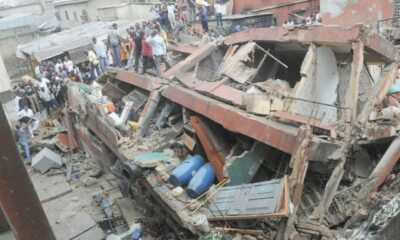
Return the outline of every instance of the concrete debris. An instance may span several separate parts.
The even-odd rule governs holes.
[[[37,170],[41,172],[42,174],[48,171],[50,168],[55,167],[61,167],[63,163],[62,157],[54,152],[47,148],[42,149],[38,154],[33,157],[32,163],[32,167]]]
[[[53,141],[47,144],[57,146],[67,160],[66,169],[50,172],[46,177],[62,178],[67,174],[67,179],[74,188],[90,192],[103,220],[102,225],[109,225],[112,233],[107,239],[123,239],[136,234],[151,235],[156,239],[171,231],[176,239],[223,239],[223,234],[236,239],[312,239],[316,238],[357,239],[377,239],[384,236],[391,236],[393,227],[400,216],[400,194],[390,200],[398,189],[399,177],[400,139],[397,135],[400,128],[399,106],[385,106],[390,103],[388,92],[397,73],[393,44],[361,25],[352,27],[303,25],[284,27],[247,29],[199,47],[184,47],[178,44],[170,49],[170,55],[175,64],[160,77],[144,74],[140,75],[120,68],[111,68],[92,87],[82,83],[71,83],[68,92],[68,105],[64,111],[66,126],[52,120],[47,130],[39,130],[38,143],[53,137]],[[32,167],[44,173],[54,166],[62,167],[62,156],[45,148],[33,158]],[[70,204],[80,204],[87,200],[78,195],[68,198]],[[170,184],[181,180],[175,169],[184,172],[185,184]],[[118,229],[112,224],[123,220],[125,228]],[[201,162],[189,161],[191,156],[200,156]],[[95,233],[95,224],[87,228]],[[79,151],[85,152],[86,156],[79,156]]]

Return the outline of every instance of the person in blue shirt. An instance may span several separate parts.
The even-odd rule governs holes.
[[[200,19],[202,26],[204,32],[207,33],[208,33],[209,30],[208,25],[208,11],[207,6],[202,6],[200,10]]]
[[[21,126],[22,125],[18,122],[17,121],[15,128],[16,126],[16,135],[18,142],[22,147],[25,153],[26,160],[25,160],[27,164],[31,164],[31,160],[30,151],[28,143],[27,136],[25,132]]]

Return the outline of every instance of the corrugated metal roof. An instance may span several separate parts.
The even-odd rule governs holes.
[[[260,215],[271,214],[277,211],[278,204],[281,197],[284,184],[283,179],[277,179],[258,183],[246,184],[236,186],[222,187],[211,201],[209,209],[211,213],[211,216],[225,216],[225,217],[237,215]]]
[[[91,40],[94,37],[103,41],[107,40],[107,35],[111,28],[112,22],[107,22],[97,21],[84,24],[75,28],[57,33],[41,38],[36,39],[26,44],[19,45],[17,48],[17,57],[22,58],[26,58],[26,55],[31,55],[38,61],[45,60],[62,54],[78,48],[84,47],[92,43]],[[125,34],[126,29],[135,24],[138,21],[115,21],[118,25],[118,29],[121,35]]]

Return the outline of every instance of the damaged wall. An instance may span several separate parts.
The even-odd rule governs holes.
[[[306,78],[304,84],[296,98],[304,99],[311,102],[300,101],[294,101],[291,107],[293,112],[304,116],[315,116],[323,121],[335,122],[337,119],[337,115],[336,108],[326,105],[334,105],[337,100],[337,90],[339,82],[339,74],[337,66],[337,61],[334,53],[331,48],[324,46],[316,48],[310,47],[303,63],[310,63],[306,69]],[[314,102],[323,103],[321,104],[310,103]],[[304,64],[301,69],[305,69]],[[313,58],[310,62],[309,58]]]
[[[314,9],[318,9],[319,4],[319,0],[250,0],[252,1],[244,0],[234,0],[233,11],[234,14],[241,13],[253,10],[256,11],[264,11],[272,13],[275,15],[277,22],[277,26],[282,25],[285,21],[289,19],[290,15],[289,13],[294,11],[298,11],[298,10],[307,12],[305,16],[310,14]]]
[[[363,23],[368,24],[375,23],[379,20],[386,19],[393,17],[394,6],[393,5],[393,0],[378,0],[380,1],[372,0],[320,0],[320,7],[322,18],[322,23],[329,25],[329,24],[334,25],[352,26],[359,23]]]

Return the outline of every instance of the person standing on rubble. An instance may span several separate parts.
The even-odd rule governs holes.
[[[39,91],[39,95],[41,99],[45,109],[46,109],[48,115],[50,115],[50,109],[52,106],[53,97],[49,89],[44,87],[41,87]]]
[[[203,5],[204,6],[201,6],[199,10],[200,10],[199,15],[200,13],[200,19],[202,26],[203,31],[206,33],[208,33],[209,29],[208,24],[208,13],[207,6]]]
[[[133,67],[135,58],[135,43],[134,39],[136,38],[137,34],[133,27],[132,26],[132,30],[131,28],[128,33],[129,33],[129,55],[127,65],[125,68],[126,69],[131,69]]]
[[[141,53],[143,61],[143,66],[141,74],[144,75],[152,62],[152,46],[148,43],[146,42],[147,38],[144,32],[142,30],[141,34],[142,40],[142,51]]]
[[[23,149],[25,154],[25,160],[27,164],[31,164],[31,160],[30,151],[28,143],[28,140],[25,131],[22,129],[21,124],[22,123],[17,122],[15,126],[16,128],[16,139]]]
[[[102,74],[99,60],[97,56],[94,51],[90,50],[86,51],[86,52],[88,56],[89,62],[89,64],[93,70],[94,76],[97,77],[101,75]]]
[[[121,67],[120,49],[121,39],[118,32],[118,26],[115,22],[114,24],[113,22],[111,31],[108,34],[108,42],[110,46],[112,49],[115,65],[117,67]]]
[[[39,112],[41,111],[41,107],[38,100],[37,94],[34,87],[34,84],[31,84],[30,82],[24,86],[27,97],[29,101],[30,105],[34,112]]]
[[[135,48],[134,52],[135,62],[135,72],[138,73],[139,71],[139,61],[141,57],[142,49],[142,39],[145,34],[143,30],[134,38]]]
[[[161,61],[162,61],[166,64],[167,70],[171,67],[167,59],[167,51],[165,42],[163,38],[159,35],[157,30],[153,30],[151,37],[146,40],[146,43],[149,43],[152,47],[153,55],[153,59],[154,61],[157,74],[158,77],[162,77],[161,65]]]
[[[223,27],[222,14],[222,5],[220,0],[217,0],[216,4],[214,6],[215,10],[215,14],[217,23],[217,28],[221,28]]]
[[[107,68],[108,68],[107,53],[107,48],[105,44],[101,41],[100,40],[98,41],[95,37],[91,39],[94,45],[94,50],[98,58],[99,58],[100,64],[101,73],[105,73]]]
[[[64,58],[64,67],[68,70],[66,71],[70,71],[72,70],[74,66],[73,62],[69,59],[68,58],[66,55]]]
[[[171,28],[174,29],[176,25],[175,17],[175,13],[176,9],[174,4],[175,3],[172,2],[168,3],[167,9],[168,13],[168,19],[171,25]]]

